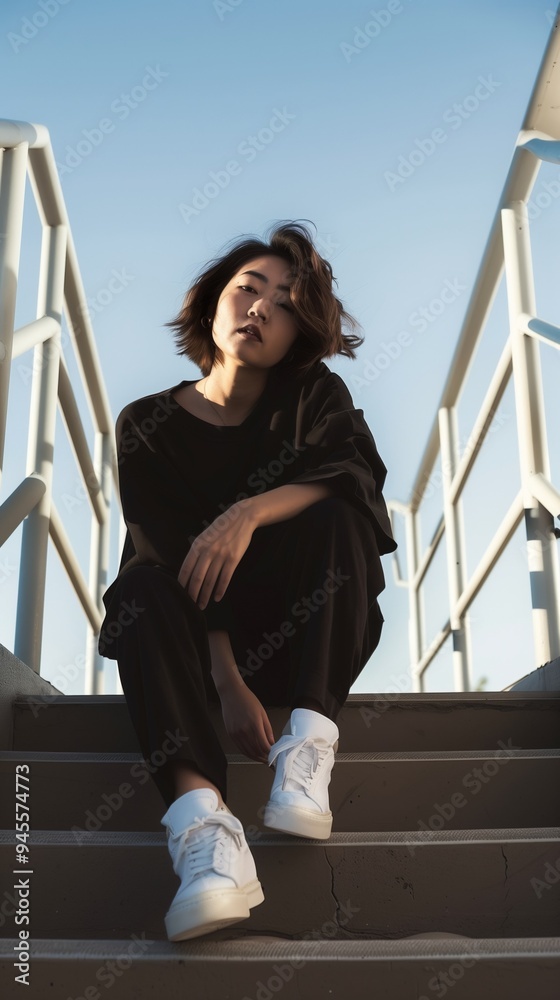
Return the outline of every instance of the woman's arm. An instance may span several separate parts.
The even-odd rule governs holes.
[[[220,696],[232,686],[245,683],[237,667],[230,641],[229,633],[224,630],[209,630],[208,635],[212,664],[211,671],[215,686]]]
[[[334,492],[327,483],[318,483],[287,484],[254,496],[239,501],[239,506],[246,509],[254,522],[254,527],[263,526],[285,520],[295,516],[315,502],[328,496],[332,496]]]
[[[245,683],[237,669],[228,634],[225,630],[210,630],[208,634],[212,656],[212,674],[221,702],[223,719],[227,733],[244,755],[261,762],[268,763],[269,750],[275,741],[275,735],[266,710],[258,698]]]
[[[172,463],[167,459],[163,445],[163,430],[167,416],[172,412],[172,407],[149,397],[128,403],[118,415],[115,427],[115,436],[118,464],[119,489],[123,513],[132,545],[140,563],[159,563],[177,571],[190,543],[191,525],[184,515],[185,509],[192,509],[188,489],[183,483]]]

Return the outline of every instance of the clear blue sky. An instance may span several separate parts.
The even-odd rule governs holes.
[[[366,339],[355,360],[332,358],[326,363],[346,381],[357,408],[362,408],[388,470],[385,498],[408,499],[462,323],[485,242],[549,32],[554,3],[537,0],[383,0],[378,4],[257,0],[126,2],[71,0],[8,0],[0,9],[2,117],[44,124],[50,130],[113,416],[129,401],[201,374],[198,368],[174,353],[171,331],[163,326],[175,313],[194,274],[233,237],[260,234],[277,219],[307,219],[317,225],[319,250],[332,262],[339,297],[360,322]],[[475,684],[486,675],[488,689],[499,690],[534,667],[527,562],[522,524],[498,567],[471,609]],[[512,386],[464,496],[469,576],[520,485]],[[68,693],[82,692],[86,623],[52,543],[49,548],[42,674]],[[386,620],[380,645],[352,691],[409,690],[408,592],[394,585],[391,556],[383,557],[387,587],[379,599]],[[87,578],[89,554],[90,511],[60,415],[57,420],[54,498]],[[558,237],[560,198],[554,197],[547,208],[535,210],[532,233],[539,313],[558,323]],[[32,353],[13,362],[2,500],[24,477]],[[508,329],[503,284],[459,410],[461,442],[465,443]],[[16,326],[35,319],[40,231],[28,184]],[[13,649],[21,528],[1,552],[2,643]],[[559,483],[559,352],[542,350],[553,479]],[[426,591],[427,633],[430,638],[446,621],[446,567],[443,547],[429,576]],[[194,215],[185,206],[233,159],[239,167],[219,193]],[[449,640],[427,676],[429,690],[453,689],[451,646]],[[395,180],[396,169],[438,129],[439,142],[404,180]],[[423,519],[423,544],[428,542],[440,512],[441,490],[435,485]],[[371,377],[376,357],[406,331],[405,347],[377,377]],[[278,114],[283,126],[270,142],[251,152],[250,140]],[[419,313],[446,288],[452,301],[422,324]],[[560,175],[560,168],[544,164],[533,196]],[[110,580],[116,575],[119,553],[115,503]],[[84,393],[76,388],[90,442],[94,433]],[[401,568],[407,570],[403,524],[396,523]],[[114,692],[115,662],[106,660],[106,693]],[[65,333],[66,359],[77,386],[77,368]],[[379,29],[365,33],[374,11]]]

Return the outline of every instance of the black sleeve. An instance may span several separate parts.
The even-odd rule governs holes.
[[[186,484],[182,483],[162,448],[159,426],[153,429],[155,421],[150,419],[148,410],[131,402],[118,415],[115,431],[119,474],[119,488],[124,518],[139,562],[165,565],[178,573],[190,546],[189,537],[192,533]]]
[[[378,452],[374,438],[365,420],[363,410],[354,408],[351,395],[343,379],[337,374],[329,370],[326,376],[315,381],[306,399],[301,400],[297,417],[296,435],[302,452],[303,472],[289,481],[296,483],[327,481],[337,495],[345,497],[372,521],[378,539],[380,553],[393,552],[398,547],[391,530],[391,524],[382,491],[388,471]]]

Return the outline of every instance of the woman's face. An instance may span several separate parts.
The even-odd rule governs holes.
[[[289,353],[298,333],[295,311],[289,297],[290,275],[290,266],[287,260],[275,255],[265,255],[253,259],[243,264],[224,288],[218,301],[212,326],[213,341],[226,357],[236,361],[239,365],[262,368],[270,368],[280,361]],[[258,329],[261,339],[239,335],[239,328],[251,323]]]

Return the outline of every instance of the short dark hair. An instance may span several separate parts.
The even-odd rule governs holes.
[[[354,331],[363,327],[347,312],[333,291],[332,282],[336,282],[329,262],[320,256],[315,247],[308,227],[300,223],[288,221],[274,224],[267,243],[255,237],[240,237],[235,240],[233,247],[215,258],[200,271],[185,296],[181,309],[174,319],[163,325],[174,328],[178,355],[185,355],[200,368],[204,377],[209,374],[215,362],[223,364],[223,354],[213,341],[210,328],[202,326],[202,318],[213,315],[223,289],[243,264],[259,256],[272,255],[283,257],[290,266],[291,284],[290,299],[295,311],[298,335],[288,356],[294,355],[288,363],[285,357],[274,366],[298,375],[305,373],[321,360],[337,354],[355,358],[355,350],[364,342],[364,338],[354,333],[342,333],[343,325]]]

